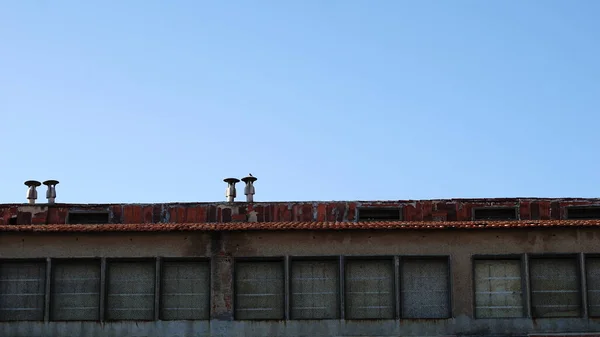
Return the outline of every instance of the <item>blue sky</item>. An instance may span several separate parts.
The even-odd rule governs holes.
[[[306,200],[407,199],[466,197],[597,197],[600,186],[598,124],[600,120],[600,20],[600,2],[594,0],[562,1],[541,0],[371,1],[334,0],[184,1],[132,0],[124,1],[0,1],[0,202],[26,202],[24,180],[59,179],[57,202],[148,202],[225,200],[225,177],[257,176],[255,201]]]

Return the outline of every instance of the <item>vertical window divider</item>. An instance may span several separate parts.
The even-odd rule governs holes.
[[[400,271],[401,273],[400,264],[400,257],[398,256],[394,256],[394,280],[395,312],[395,317],[396,319],[400,319],[401,315],[401,306],[400,285]]]
[[[106,259],[105,257],[102,257],[100,261],[101,266],[100,267],[100,299],[99,318],[100,322],[104,322],[106,309],[105,310],[106,300],[106,272],[107,268]]]
[[[155,283],[154,306],[154,320],[157,321],[160,319],[160,307],[160,298],[161,268],[161,264],[162,260],[161,257],[156,257],[155,264],[156,262],[155,273]]]
[[[345,318],[345,259],[343,255],[339,256],[339,291],[340,319],[344,320]]]
[[[50,320],[50,308],[51,286],[51,280],[52,274],[51,266],[52,262],[51,258],[47,258],[46,260],[46,264],[45,277],[46,277],[45,282],[45,287],[44,310],[44,321],[47,322]]]
[[[582,310],[582,315],[585,319],[589,317],[588,306],[587,285],[586,268],[585,253],[578,253],[579,260],[580,280],[580,291]]]
[[[290,257],[291,256],[287,255],[284,258],[284,319],[286,320],[290,320],[290,284]]]
[[[532,317],[531,289],[530,272],[529,262],[530,258],[529,254],[525,253],[527,254],[523,254],[522,260],[523,270],[523,289],[524,299],[525,315],[528,319]]]

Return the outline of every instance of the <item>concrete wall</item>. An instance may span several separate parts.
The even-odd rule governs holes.
[[[176,336],[181,337],[210,336],[361,336],[526,335],[530,333],[600,332],[600,319],[588,318],[586,307],[581,318],[563,318],[541,319],[526,318],[508,319],[474,319],[473,270],[472,258],[474,254],[489,255],[560,253],[600,254],[600,230],[592,228],[573,229],[440,230],[420,231],[341,231],[333,232],[287,231],[188,233],[141,233],[61,234],[5,233],[0,236],[0,259],[24,258],[111,257],[206,257],[211,259],[211,321],[92,322],[0,322],[0,336]],[[452,317],[447,319],[325,320],[235,321],[234,313],[233,271],[235,258],[302,256],[369,256],[373,255],[400,256],[448,255],[450,260],[451,301]]]

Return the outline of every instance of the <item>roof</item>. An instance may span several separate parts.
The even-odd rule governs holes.
[[[600,226],[600,198],[490,198],[486,199],[456,199],[376,201],[346,201],[252,202],[119,204],[0,204],[0,232],[123,232],[214,231],[253,230],[335,230],[358,229],[418,229],[556,227]],[[481,215],[493,209],[494,215]],[[482,220],[491,218],[496,220]]]
[[[447,221],[443,222],[403,221],[342,222],[250,222],[228,223],[176,223],[154,224],[97,224],[93,225],[81,224],[35,225],[0,225],[0,232],[76,232],[80,233],[89,232],[201,232],[224,231],[240,231],[263,230],[275,231],[282,230],[400,230],[404,229],[423,230],[462,229],[492,229],[525,228],[570,227],[600,227],[600,219],[598,220],[536,220],[494,221]]]

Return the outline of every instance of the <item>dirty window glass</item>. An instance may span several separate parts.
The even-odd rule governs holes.
[[[579,287],[578,264],[575,258],[535,258],[530,261],[531,292],[532,310],[534,317],[579,317],[581,314],[581,303]]]
[[[51,315],[51,320],[99,320],[100,300],[100,261],[88,260],[90,261],[67,261],[53,262],[52,268]]]
[[[46,262],[4,262],[0,264],[0,320],[4,321],[25,320],[38,320],[40,321],[44,319],[45,294],[46,270]]]
[[[107,319],[112,320],[154,320],[155,286],[155,261],[139,262],[110,262],[108,265],[107,291]]]
[[[401,281],[402,303],[402,317],[409,318],[445,318],[449,316],[449,299],[448,286],[449,282],[448,275],[448,260],[444,258],[440,259],[415,259],[404,260],[401,269],[402,277]]]
[[[246,320],[257,319],[284,319],[284,282],[283,261],[246,261],[244,262],[236,262],[235,273],[235,315],[236,319]]]
[[[345,294],[346,316],[349,319],[393,319],[395,314],[394,275],[393,259],[382,259],[380,260],[347,260],[345,270]]]
[[[337,261],[292,261],[291,268],[291,313],[292,319],[330,319],[339,318],[338,302],[339,290],[339,266]]]
[[[475,285],[476,317],[481,318],[499,318],[522,317],[524,316],[521,270],[521,264],[520,260],[475,260]]]
[[[162,268],[161,303],[161,319],[168,320],[191,320],[195,319],[202,320],[209,318],[209,302],[210,288],[209,275],[210,271],[209,264],[205,262],[188,261],[184,262],[168,261],[164,261]]]

